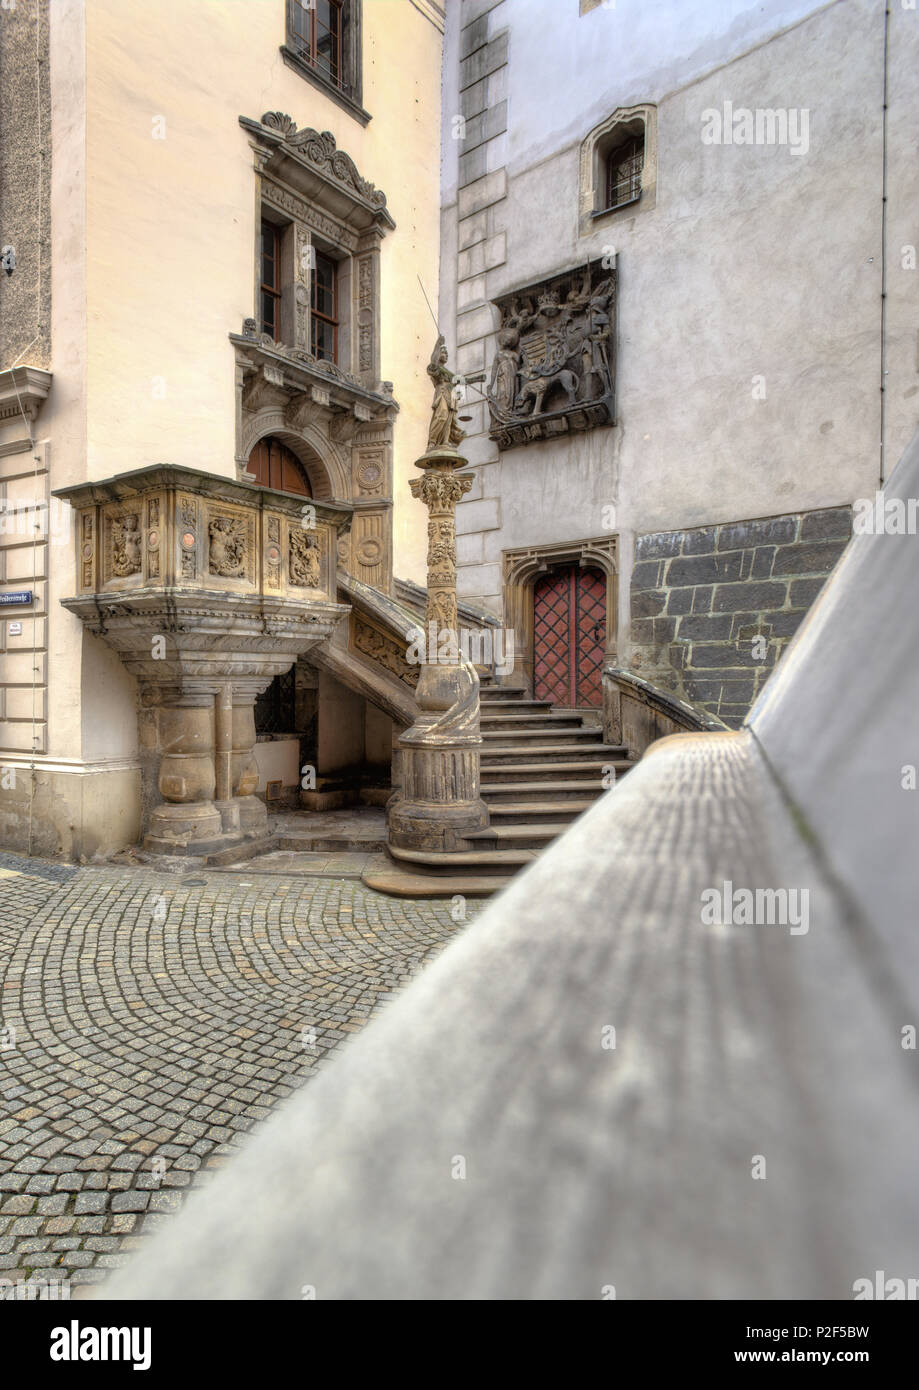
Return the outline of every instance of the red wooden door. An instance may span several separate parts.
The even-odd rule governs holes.
[[[580,706],[599,707],[601,703],[601,675],[606,633],[606,577],[601,570],[572,565],[547,572],[534,585],[534,697],[567,707]]]
[[[312,496],[310,485],[305,469],[294,453],[279,440],[271,436],[266,436],[255,445],[249,457],[249,471],[254,474],[257,484],[270,488]]]

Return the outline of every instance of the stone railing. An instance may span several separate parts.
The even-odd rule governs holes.
[[[718,719],[701,711],[631,672],[608,664],[602,671],[602,718],[605,741],[612,744],[625,744],[630,757],[639,758],[651,743],[670,734],[684,732],[723,732],[725,727]]]
[[[336,601],[337,537],[350,525],[350,506],[318,502],[184,468],[161,464],[110,479],[58,490],[75,511],[77,593],[61,602],[93,633],[114,648],[140,685],[140,737],[144,775],[145,848],[162,853],[205,854],[266,831],[266,808],[256,796],[254,701],[301,654],[328,638],[349,607]]]

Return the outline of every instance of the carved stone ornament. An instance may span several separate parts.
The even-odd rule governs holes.
[[[126,577],[141,572],[141,536],[139,514],[132,512],[113,517],[111,521],[111,571],[113,577]]]
[[[352,644],[355,650],[368,657],[405,683],[413,688],[417,685],[420,674],[420,666],[410,664],[406,659],[406,652],[395,640],[356,614],[352,618]]]
[[[290,583],[299,587],[316,588],[320,586],[321,569],[319,552],[315,539],[301,528],[292,527],[289,534],[289,577]]]
[[[386,208],[386,195],[369,181],[361,177],[353,160],[345,152],[338,149],[333,134],[327,131],[320,133],[311,128],[298,129],[289,115],[281,112],[265,112],[261,118],[261,124],[279,133],[287,145],[301,153],[307,160],[357,193],[374,207],[381,209]]]
[[[218,516],[211,520],[208,527],[209,539],[209,572],[226,578],[242,578],[245,574],[246,536],[246,525],[241,519],[225,516]]]
[[[490,436],[503,448],[614,422],[615,340],[616,272],[598,262],[507,295],[495,301],[501,312],[497,351],[493,361],[487,391],[491,422]]]

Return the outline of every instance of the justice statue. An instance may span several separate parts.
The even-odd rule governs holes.
[[[454,450],[466,436],[459,423],[458,409],[465,399],[465,384],[484,381],[484,373],[468,375],[454,374],[447,366],[448,355],[444,335],[439,335],[426,370],[435,386],[427,450],[445,449]]]

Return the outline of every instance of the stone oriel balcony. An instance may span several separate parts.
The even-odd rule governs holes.
[[[335,600],[337,541],[351,524],[349,505],[314,501],[177,466],[161,465],[56,491],[75,511],[77,593],[61,602],[95,634],[114,648],[140,685],[140,726],[148,850],[171,854],[210,853],[266,831],[266,809],[256,796],[254,700],[299,655],[328,638],[349,607]]]

